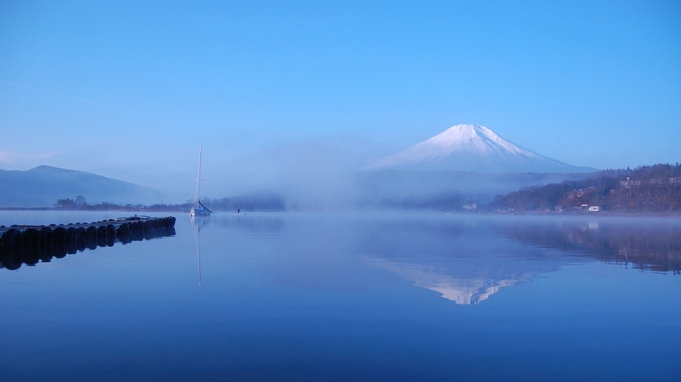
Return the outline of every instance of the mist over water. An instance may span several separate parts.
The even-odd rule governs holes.
[[[5,378],[16,381],[42,379],[177,380],[216,379],[249,380],[454,380],[676,380],[678,365],[681,312],[681,224],[677,219],[450,215],[427,213],[248,213],[244,215],[221,213],[192,221],[186,215],[177,216],[176,235],[87,250],[12,271],[0,268],[0,289],[10,292],[0,295],[0,324],[7,329],[0,336],[6,352],[0,361]],[[2,212],[0,225],[100,220],[115,217],[106,212]]]
[[[203,195],[209,198],[218,198],[228,196],[269,194],[278,195],[286,202],[286,209],[293,211],[325,211],[330,212],[396,209],[407,210],[419,209],[434,210],[460,210],[462,205],[475,203],[480,205],[488,203],[497,195],[515,191],[523,187],[560,182],[567,179],[582,179],[585,174],[545,174],[531,173],[509,174],[480,174],[471,172],[431,171],[361,170],[362,166],[371,158],[371,151],[361,145],[354,150],[348,142],[332,144],[317,142],[299,142],[279,147],[257,158],[246,158],[238,165],[232,165],[217,171],[215,164],[207,165],[205,160],[202,181]]]
[[[576,2],[350,1],[136,1],[0,1],[0,381],[681,381],[681,180],[681,7],[679,1]],[[103,221],[136,213],[169,218],[51,227],[45,225]]]

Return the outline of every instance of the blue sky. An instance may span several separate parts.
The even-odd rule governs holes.
[[[681,1],[548,2],[461,2],[275,1],[271,2],[73,1],[1,1],[0,12],[0,169],[26,169],[42,164],[88,171],[158,188],[188,188],[192,193],[198,146],[204,145],[206,188],[216,193],[239,191],[235,183],[258,185],[244,179],[262,177],[263,183],[283,174],[281,168],[314,165],[311,173],[323,173],[325,167],[353,167],[370,158],[400,150],[460,123],[482,124],[518,145],[571,164],[608,169],[681,160]]]

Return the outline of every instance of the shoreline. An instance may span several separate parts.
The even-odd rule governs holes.
[[[474,211],[452,211],[430,210],[426,209],[420,210],[387,209],[385,210],[358,210],[349,210],[345,212],[378,213],[397,213],[404,212],[408,213],[421,212],[428,212],[438,214],[467,215],[516,216],[522,215],[539,216],[566,216],[597,217],[601,216],[606,217],[681,217],[681,211],[600,211],[596,212],[582,211],[559,212],[551,211]],[[69,209],[45,207],[0,207],[0,211],[43,211],[56,212],[60,211],[69,212],[112,212],[116,211],[125,212],[149,212],[153,213],[160,212],[184,212],[189,213],[189,209],[174,209],[170,208],[164,209],[135,208],[93,209]],[[292,211],[280,210],[276,211],[266,210],[243,211],[246,212],[287,213],[296,213],[305,211]],[[218,212],[234,212],[232,211],[223,211],[219,210]],[[309,211],[312,212],[321,212],[319,211]]]

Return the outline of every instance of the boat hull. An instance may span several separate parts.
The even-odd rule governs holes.
[[[203,208],[197,207],[199,208],[192,208],[190,212],[190,216],[210,216],[211,214],[212,213],[208,210]]]

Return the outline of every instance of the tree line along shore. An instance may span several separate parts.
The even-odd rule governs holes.
[[[610,169],[587,174],[580,179],[527,187],[507,194],[495,196],[490,202],[466,202],[466,196],[453,189],[450,193],[433,195],[427,198],[409,195],[397,201],[385,200],[376,208],[383,209],[414,210],[431,210],[451,212],[499,213],[507,212],[524,213],[589,213],[596,212],[610,214],[649,213],[681,213],[681,165],[677,162],[675,165],[665,164],[638,167],[634,169]],[[191,209],[193,201],[174,204],[161,203],[148,205],[138,204],[118,204],[106,202],[89,204],[82,195],[74,198],[59,199],[53,207],[33,208],[1,208],[5,210],[63,210],[177,212],[185,212]],[[214,199],[206,198],[200,201],[214,211],[286,211],[286,202],[281,196],[274,194],[262,194]],[[377,206],[358,206],[358,208],[372,210]]]
[[[519,211],[539,211],[570,212],[583,211],[598,212],[602,211],[623,212],[672,212],[681,210],[681,164],[672,165],[668,164],[659,164],[651,166],[642,166],[635,169],[604,170],[591,174],[584,179],[524,188],[518,191],[496,196],[488,206],[489,210],[498,211],[508,210]]]
[[[83,196],[77,196],[73,198],[58,199],[53,207],[25,208],[3,208],[3,210],[65,210],[88,211],[130,211],[163,212],[185,212],[190,210],[193,205],[194,201],[188,201],[184,203],[170,204],[161,203],[149,205],[139,204],[118,204],[106,202],[89,204]],[[247,196],[227,197],[215,199],[206,198],[201,200],[203,204],[215,211],[234,211],[238,209],[245,211],[283,211],[285,207],[284,199],[276,195],[258,195],[256,196]]]

